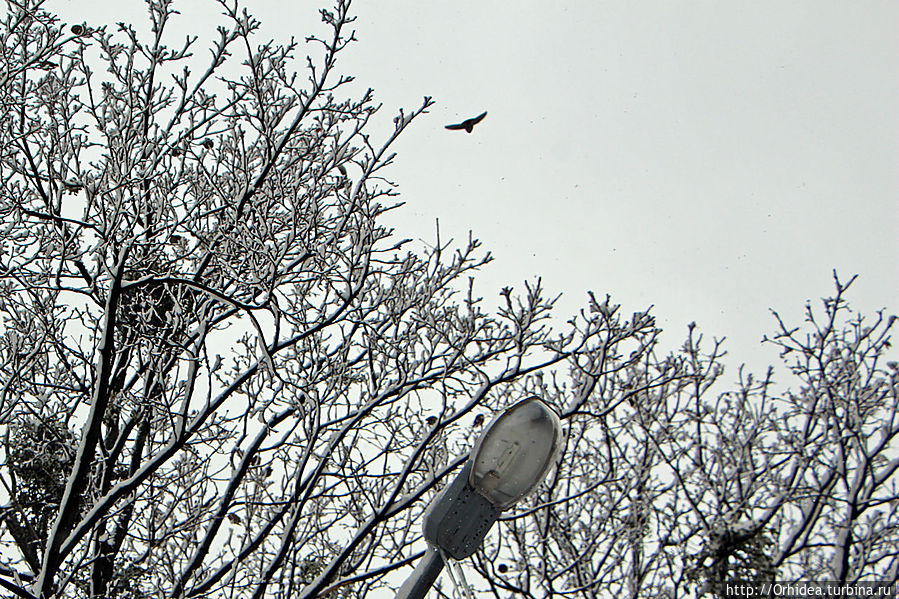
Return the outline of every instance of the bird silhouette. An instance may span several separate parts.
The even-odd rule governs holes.
[[[464,130],[469,133],[472,133],[474,126],[483,120],[486,117],[487,113],[486,111],[475,117],[460,122],[462,123],[446,125],[445,128],[451,130]]]

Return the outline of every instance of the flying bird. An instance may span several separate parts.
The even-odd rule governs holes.
[[[474,126],[483,120],[486,117],[487,113],[486,111],[481,114],[457,124],[446,125],[445,128],[451,130],[464,130],[469,133],[472,133]]]

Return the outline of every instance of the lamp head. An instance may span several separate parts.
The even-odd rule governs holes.
[[[561,446],[561,427],[558,415],[537,397],[530,397],[505,410],[492,421],[478,441],[471,455],[470,485],[500,510],[506,509],[532,492],[545,477],[555,461]]]

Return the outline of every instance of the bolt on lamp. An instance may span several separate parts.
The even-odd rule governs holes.
[[[531,397],[517,403],[496,416],[479,438],[465,465],[454,480],[432,502],[424,514],[424,537],[429,546],[415,570],[396,595],[396,599],[423,599],[444,566],[444,554],[458,560],[468,557],[476,551],[501,513],[531,493],[545,477],[555,462],[561,447],[562,433],[558,415],[537,397]]]

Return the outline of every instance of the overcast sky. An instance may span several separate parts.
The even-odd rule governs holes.
[[[771,306],[798,320],[805,301],[830,294],[834,267],[845,278],[861,275],[849,298],[860,310],[899,309],[899,3],[834,0],[735,2],[474,1],[368,0],[355,3],[358,44],[344,53],[337,67],[373,90],[384,107],[376,126],[387,132],[398,107],[416,107],[427,94],[438,103],[403,136],[395,148],[400,153],[390,173],[407,205],[391,219],[400,236],[433,240],[434,220],[439,217],[443,236],[464,239],[470,229],[496,257],[481,281],[483,295],[541,274],[549,291],[563,292],[563,316],[584,304],[586,290],[611,295],[627,314],[651,304],[671,346],[678,346],[692,320],[709,336],[726,336],[732,357],[756,366],[769,358],[758,349],[761,335],[772,330]],[[256,0],[250,4],[268,36],[303,38],[318,21],[314,3]],[[142,2],[136,0],[50,1],[68,22],[112,23],[143,18]],[[211,0],[181,0],[183,27],[210,40],[217,10]],[[489,110],[473,134],[445,131],[443,125]]]

